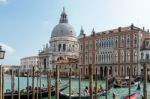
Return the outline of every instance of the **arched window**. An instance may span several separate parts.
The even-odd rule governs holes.
[[[110,59],[111,57],[110,61],[112,64],[113,60],[113,54],[111,53]]]
[[[137,34],[134,34],[134,47],[137,47],[138,43],[137,44],[138,39],[137,38]]]
[[[134,62],[137,62],[137,51],[135,51],[134,53],[134,57],[133,55],[134,59],[133,58]]]
[[[104,40],[102,40],[102,48],[104,48]]]
[[[97,63],[97,58],[98,60],[97,55],[96,53],[96,55],[95,59],[95,63]]]
[[[124,47],[124,36],[121,36],[121,47]]]
[[[92,63],[92,56],[90,56],[89,61],[89,63]]]
[[[111,43],[112,43],[112,47],[114,47],[114,44],[113,37]]]
[[[115,55],[115,62],[118,62],[118,52],[116,50]]]
[[[106,42],[106,47],[109,47],[109,44],[107,43],[109,43],[107,39]]]
[[[63,51],[66,51],[66,44],[63,44]]]
[[[61,44],[59,44],[58,47],[58,51],[61,51]]]
[[[124,51],[122,51],[121,54],[121,58],[120,59],[123,64],[124,60]]]
[[[116,37],[115,42],[115,47],[118,48],[118,37]]]
[[[99,43],[97,39],[96,41],[96,49],[100,48],[99,47]]]
[[[99,43],[99,47],[101,48],[102,44],[101,45],[101,40]]]
[[[100,54],[99,56],[98,63],[101,63],[102,62],[101,58],[102,59]]]
[[[130,34],[128,34],[127,37],[127,44],[126,45],[128,49],[130,46]]]
[[[55,43],[53,46],[53,50],[55,53],[56,50]]]
[[[102,59],[101,57],[102,63],[104,62],[104,58],[102,53]]]
[[[130,60],[130,53],[128,51],[126,57],[127,57],[127,61],[129,64]]]

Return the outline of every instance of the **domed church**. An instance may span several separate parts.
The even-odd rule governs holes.
[[[43,70],[43,71],[47,71],[47,70],[51,69],[51,70],[56,68],[56,66],[60,66],[58,67],[62,68],[62,65],[66,67],[64,68],[70,68],[70,63],[72,63],[71,67],[72,66],[76,68],[77,68],[78,58],[78,49],[79,47],[76,35],[76,33],[73,27],[69,23],[67,14],[65,10],[65,8],[63,8],[63,10],[61,14],[59,22],[53,29],[51,33],[51,38],[50,36],[49,44],[46,44],[42,50],[40,51],[39,52],[39,68]],[[68,66],[68,67],[65,66],[69,65]]]

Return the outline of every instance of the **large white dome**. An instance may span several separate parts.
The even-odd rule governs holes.
[[[76,37],[76,34],[74,29],[70,24],[66,23],[59,23],[59,24],[55,26],[51,34],[51,38],[56,37]]]
[[[51,38],[56,37],[76,37],[76,34],[74,29],[68,22],[67,14],[66,13],[64,8],[63,11],[61,14],[60,20],[58,25],[56,25],[52,31],[51,36]]]

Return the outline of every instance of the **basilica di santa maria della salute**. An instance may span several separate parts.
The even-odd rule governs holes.
[[[43,50],[39,52],[39,68],[40,68],[44,71],[51,69],[51,70],[56,68],[56,66],[59,66],[60,69],[64,68],[65,69],[69,68],[70,66],[76,68],[77,68],[79,52],[78,49],[79,49],[79,45],[76,37],[76,33],[73,27],[69,24],[68,17],[66,13],[64,7],[60,17],[59,24],[56,25],[53,29],[51,33],[51,38],[50,36],[49,44],[45,44],[47,45],[43,48]]]

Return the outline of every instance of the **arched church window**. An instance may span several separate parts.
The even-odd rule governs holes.
[[[66,49],[66,44],[63,44],[63,51],[67,50]]]
[[[61,51],[61,44],[58,45],[58,50]]]

